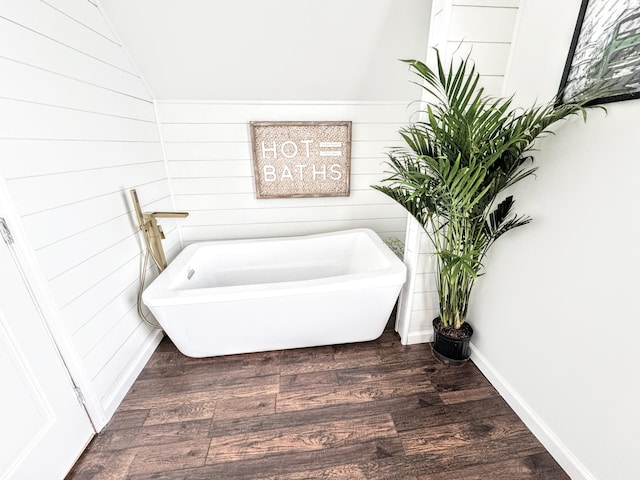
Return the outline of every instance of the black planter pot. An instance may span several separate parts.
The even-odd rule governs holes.
[[[470,356],[470,340],[473,334],[473,328],[466,322],[465,335],[461,338],[452,337],[442,331],[442,324],[439,317],[433,320],[434,334],[434,340],[432,344],[432,351],[436,359],[445,364],[456,366],[466,363]]]

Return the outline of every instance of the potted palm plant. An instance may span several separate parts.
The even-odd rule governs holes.
[[[575,113],[582,113],[586,120],[585,101],[567,104],[551,103],[526,109],[512,109],[512,98],[496,98],[485,95],[473,63],[469,58],[453,61],[446,70],[436,50],[437,69],[433,70],[418,60],[404,60],[419,77],[431,100],[427,101],[421,120],[403,127],[400,132],[406,146],[389,150],[390,176],[374,187],[402,205],[423,227],[432,244],[437,261],[436,274],[440,316],[434,320],[434,341],[432,348],[435,356],[446,363],[461,364],[470,356],[469,343],[473,330],[466,321],[469,302],[474,284],[483,270],[483,260],[491,246],[505,233],[530,222],[530,217],[513,213],[514,197],[505,194],[505,190],[534,173],[536,168],[532,163],[532,142],[553,123]]]

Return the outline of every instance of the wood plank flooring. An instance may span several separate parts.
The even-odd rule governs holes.
[[[168,339],[164,339],[106,428],[96,436],[68,476],[69,480],[130,479],[205,480],[394,479],[421,480],[474,480],[565,479],[569,478],[472,363],[457,368],[444,366],[435,361],[427,344],[403,346],[389,325],[382,336],[374,342],[199,359],[182,356]]]

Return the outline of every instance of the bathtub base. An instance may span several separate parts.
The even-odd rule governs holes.
[[[317,295],[303,295],[283,302],[281,298],[260,299],[256,302],[246,300],[236,303],[228,302],[210,307],[210,315],[201,317],[201,308],[187,305],[178,307],[176,312],[172,312],[170,307],[156,317],[180,352],[189,357],[204,357],[359,342],[375,340],[382,334],[395,304],[399,291],[391,291],[387,288],[349,292],[335,296],[319,309],[320,301]],[[178,314],[190,320],[184,323],[164,322],[162,318],[165,314],[171,316]],[[380,309],[381,302],[387,303],[388,308]],[[315,305],[314,309],[310,311],[304,305]]]

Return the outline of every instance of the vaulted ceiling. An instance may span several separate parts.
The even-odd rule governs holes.
[[[309,101],[385,101],[414,99],[418,94],[405,65],[398,58],[426,58],[430,0],[101,0],[104,10],[157,99],[229,101],[247,100],[286,101],[304,100]]]

